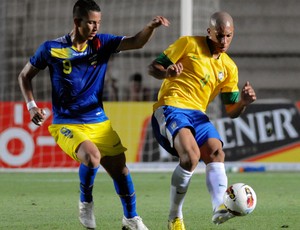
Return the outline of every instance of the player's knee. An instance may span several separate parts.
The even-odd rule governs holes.
[[[91,163],[94,167],[98,167],[100,163],[101,157],[100,153],[99,151],[95,151],[91,153],[90,152]]]
[[[97,147],[90,141],[84,141],[84,142],[80,144],[77,150],[77,156],[80,161],[81,162],[90,167],[98,167],[100,163],[101,155]]]
[[[225,158],[225,154],[223,150],[221,149],[217,149],[217,150],[213,152],[211,156],[212,160],[212,161],[217,162],[224,162]]]
[[[185,154],[182,154],[180,157],[180,165],[185,169],[189,171],[193,171],[197,166],[199,162],[200,157],[200,153],[198,152],[189,152]]]
[[[100,152],[98,151],[89,151],[91,152],[86,152],[84,155],[84,164],[85,162],[88,166],[93,167],[98,167],[100,163],[101,155],[100,157]]]

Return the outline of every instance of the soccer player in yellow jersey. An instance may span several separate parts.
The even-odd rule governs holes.
[[[256,100],[255,92],[249,82],[245,83],[240,93],[238,87],[238,70],[236,65],[230,57],[225,53],[229,47],[233,37],[234,31],[233,19],[227,12],[216,12],[211,16],[207,36],[187,36],[181,37],[167,48],[164,52],[149,65],[149,74],[163,81],[158,96],[158,100],[154,105],[154,112],[152,118],[152,125],[157,141],[171,154],[179,157],[179,163],[172,174],[170,194],[170,205],[168,226],[169,230],[185,230],[182,209],[184,198],[194,171],[201,159],[206,165],[206,184],[211,197],[213,212],[212,222],[216,224],[221,224],[234,216],[227,211],[223,204],[223,196],[228,184],[224,163],[225,154],[222,148],[222,141],[216,129],[210,121],[205,112],[209,103],[219,94],[229,117],[236,118],[243,112],[248,105]]]

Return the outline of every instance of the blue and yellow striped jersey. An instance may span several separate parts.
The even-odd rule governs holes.
[[[69,34],[54,40],[45,42],[39,47],[34,55],[30,59],[30,63],[38,69],[42,69],[49,68],[52,86],[53,124],[60,124],[67,123],[71,124],[96,123],[108,120],[103,109],[102,94],[103,92],[104,80],[108,62],[111,54],[115,53],[118,46],[123,37],[107,34],[97,34],[93,40],[89,40],[86,45],[82,50],[77,50],[73,45]]]
[[[208,47],[206,37],[202,36],[185,36],[180,38],[168,47],[168,48],[155,60],[166,68],[171,64],[181,62],[183,65],[183,71],[179,76],[165,79],[162,84],[158,96],[158,102],[154,104],[154,110],[163,105],[168,105],[180,108],[201,110],[200,111],[205,112],[209,103],[220,93],[223,103],[228,104],[237,102],[239,98],[238,79],[238,70],[236,65],[230,57],[226,53],[222,53],[218,59],[214,59]]]

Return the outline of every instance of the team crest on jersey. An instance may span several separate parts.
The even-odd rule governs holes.
[[[89,61],[90,65],[94,66],[94,68],[97,64],[97,58],[98,60],[97,56],[99,56],[97,54],[93,54],[90,58],[89,56]]]
[[[219,82],[220,80],[221,82],[224,78],[224,73],[223,72],[219,72],[218,75]]]
[[[93,41],[93,47],[94,51],[98,51],[98,50],[101,46],[101,42],[99,38],[98,37],[94,37],[92,43]]]
[[[90,58],[89,56],[89,61],[91,65],[95,68],[98,62],[97,58],[98,54],[97,53],[101,46],[101,42],[99,38],[98,37],[94,37],[92,41],[92,45],[93,53],[94,53]]]

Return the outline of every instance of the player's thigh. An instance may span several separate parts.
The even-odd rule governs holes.
[[[174,139],[174,146],[181,160],[188,161],[194,161],[198,162],[200,158],[200,153],[199,148],[192,132],[189,128],[181,128],[176,135]]]
[[[101,158],[105,157],[106,156],[116,156],[125,152],[127,149],[123,146],[120,138],[116,131],[112,128],[111,123],[109,120],[96,124],[92,124],[86,125],[89,129],[89,139],[96,145],[99,150],[101,154]]]
[[[99,166],[100,158],[101,158],[99,150],[95,144],[91,141],[90,140],[86,140],[79,144],[77,151],[76,149],[76,152],[77,156],[80,161],[86,164],[92,164],[93,167],[97,167],[98,164]]]
[[[80,161],[77,156],[76,151],[81,143],[87,140],[88,140],[88,136],[84,133],[79,125],[73,125],[57,124],[53,124],[48,127],[48,129],[50,133],[54,138],[56,142],[64,152],[72,158],[77,161]]]
[[[219,139],[215,138],[209,138],[200,148],[201,156],[201,160],[206,164],[213,162],[224,162],[225,154],[222,148],[222,143]]]
[[[188,110],[177,108],[170,106],[160,106],[154,113],[152,117],[152,127],[156,138],[160,145],[164,148],[170,153],[175,156],[179,156],[178,151],[183,152],[183,147],[180,146],[183,144],[188,144],[186,140],[194,139],[193,135],[191,135],[189,135],[189,138],[184,138],[184,135],[180,135],[177,139],[178,139],[177,147],[175,147],[174,140],[177,135],[181,129],[187,129],[181,132],[188,132],[192,134],[193,130],[193,125],[190,118],[191,114],[190,114],[192,110]]]

